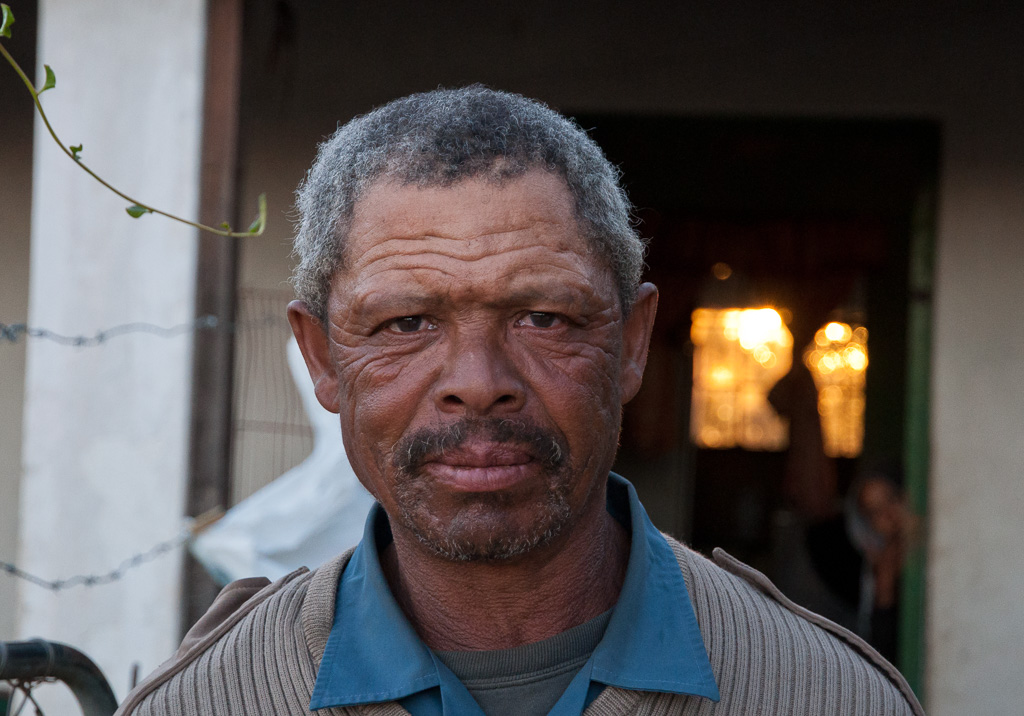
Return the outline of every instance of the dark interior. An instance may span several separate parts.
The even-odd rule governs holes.
[[[788,551],[785,525],[789,507],[780,490],[786,452],[696,449],[688,436],[692,379],[691,313],[697,306],[774,306],[789,311],[795,358],[818,326],[837,314],[868,326],[870,365],[867,373],[864,447],[860,457],[836,459],[840,494],[864,467],[902,461],[909,247],[911,234],[929,220],[918,211],[923,196],[934,187],[939,139],[937,126],[925,121],[843,121],[824,119],[762,120],[576,115],[619,168],[636,208],[639,229],[650,241],[646,278],[660,287],[660,304],[644,385],[636,399],[626,407],[617,470],[633,481],[655,524],[706,554],[719,546],[799,593],[801,575]],[[714,280],[710,269],[716,262],[727,262],[735,274],[727,283]]]

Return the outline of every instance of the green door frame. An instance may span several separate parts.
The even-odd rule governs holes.
[[[925,669],[926,563],[925,549],[927,532],[928,487],[930,470],[930,393],[932,330],[932,294],[935,247],[936,186],[934,178],[921,192],[914,210],[910,239],[908,279],[909,299],[907,322],[907,358],[904,448],[903,455],[907,495],[915,514],[921,516],[924,528],[909,554],[902,582],[898,661],[900,669],[922,701]]]

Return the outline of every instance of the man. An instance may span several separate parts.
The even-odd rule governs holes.
[[[639,389],[658,297],[654,285],[639,283],[644,247],[629,223],[629,206],[612,166],[578,127],[537,102],[479,87],[409,96],[350,122],[325,143],[299,194],[297,300],[288,315],[322,405],[339,415],[346,451],[359,478],[377,499],[359,547],[312,572],[301,570],[267,587],[264,579],[229,585],[169,662],[129,697],[122,714],[346,713],[351,714],[922,714],[903,678],[858,638],[789,603],[759,574],[721,553],[718,566],[654,530],[629,483],[609,473],[615,455],[622,407]]]

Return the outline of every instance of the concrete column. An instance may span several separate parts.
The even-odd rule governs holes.
[[[1024,138],[1020,116],[1024,105],[1024,65],[1014,61],[1024,40],[1021,11],[978,14],[961,5],[950,40],[949,102],[944,129],[936,276],[932,415],[933,473],[930,491],[931,525],[928,556],[927,695],[930,716],[1020,713],[1024,690],[1021,674],[1024,613],[1019,601],[1024,588],[1024,493],[1021,482],[1024,471],[1024,349],[1019,317],[1024,285]]]
[[[189,334],[168,338],[133,333],[113,338],[98,347],[68,347],[38,339],[29,342],[26,373],[19,561],[23,567],[48,578],[109,571],[130,556],[174,535],[181,526],[185,491],[192,338]],[[41,0],[37,77],[44,61],[56,71],[57,87],[43,96],[44,105],[65,144],[83,144],[82,160],[107,180],[141,200],[188,217],[197,211],[205,12],[204,0],[163,3],[122,0]],[[37,120],[34,139],[29,322],[65,334],[90,334],[120,324],[140,321],[169,326],[193,320],[196,241],[194,230],[154,215],[132,220],[125,212],[126,203],[101,187],[62,154]],[[26,583],[19,588],[18,634],[68,642],[98,662],[121,699],[126,693],[132,664],[138,662],[144,675],[172,653],[178,638],[181,549],[129,572],[117,583],[52,593]]]

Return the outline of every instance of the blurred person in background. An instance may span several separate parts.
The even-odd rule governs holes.
[[[811,372],[800,362],[768,394],[771,405],[790,421],[790,444],[787,452],[784,482],[784,497],[801,518],[804,526],[803,547],[818,582],[829,594],[829,617],[865,638],[888,659],[895,659],[897,651],[899,582],[906,556],[917,528],[917,520],[909,508],[897,468],[886,464],[864,472],[841,494],[834,460],[825,454],[817,392]],[[814,593],[815,585],[805,585],[802,598],[818,606]]]

